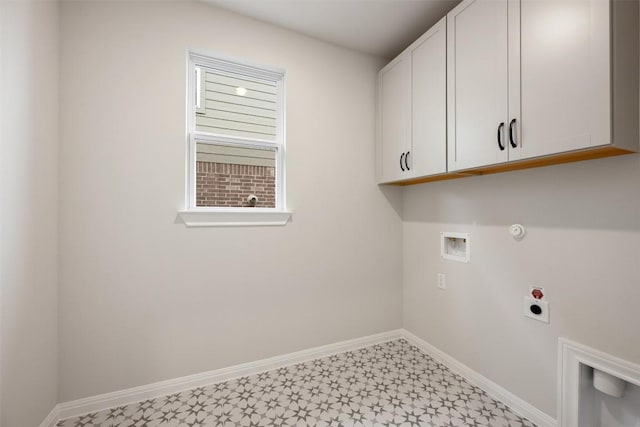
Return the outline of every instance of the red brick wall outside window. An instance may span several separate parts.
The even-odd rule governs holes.
[[[252,207],[247,200],[248,196],[253,194],[259,198],[256,207],[267,208],[276,208],[276,188],[275,167],[263,166],[242,165],[196,161],[196,206],[203,207]]]

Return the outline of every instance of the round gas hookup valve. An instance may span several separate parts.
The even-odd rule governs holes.
[[[519,224],[514,224],[509,227],[509,232],[512,237],[517,240],[519,240],[523,239],[526,233],[526,231],[523,225]]]

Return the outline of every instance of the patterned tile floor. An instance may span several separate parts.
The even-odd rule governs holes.
[[[534,424],[516,415],[503,404],[490,398],[480,389],[470,384],[404,340],[400,339],[291,366],[140,402],[130,405],[60,421],[57,425],[61,427],[219,427],[288,426],[347,427],[489,426],[530,427]]]

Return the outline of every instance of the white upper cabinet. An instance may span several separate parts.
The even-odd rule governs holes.
[[[408,162],[405,156],[411,150],[410,119],[411,88],[410,79],[410,58],[404,55],[397,58],[379,72],[379,118],[378,122],[380,175],[380,182],[389,182],[401,180],[408,166]]]
[[[465,0],[448,14],[448,168],[450,172],[595,148],[637,150],[638,18],[637,2],[596,0]],[[632,112],[616,126],[616,117],[622,117],[629,108]],[[614,85],[616,69],[622,75],[628,73]],[[622,154],[611,150],[602,155]]]
[[[412,148],[410,153],[411,177],[419,177],[440,174],[447,172],[446,155],[446,19],[443,18],[414,44],[410,48],[412,68],[412,122]]]
[[[523,0],[509,2],[510,27],[514,29],[509,40],[509,56],[511,66],[509,116],[513,138],[516,143],[509,153],[509,160],[524,159],[592,147],[611,144],[611,72],[610,3],[602,0],[555,0],[551,1]]]
[[[473,0],[463,2],[448,14],[448,78],[447,83],[448,95],[448,161],[449,171],[471,168],[508,161],[508,152],[506,146],[506,129],[508,113],[508,51],[507,0]]]
[[[378,99],[378,162],[380,183],[396,182],[426,176],[446,173],[446,17],[434,26],[380,71],[378,80],[379,84]]]
[[[519,169],[638,152],[639,134],[639,2],[627,0],[463,0],[439,22],[382,70],[379,75],[378,124],[378,182],[407,184]]]

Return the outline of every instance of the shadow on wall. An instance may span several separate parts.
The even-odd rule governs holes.
[[[403,187],[386,185],[379,185],[378,187],[383,195],[400,218],[403,218]]]
[[[621,156],[498,174],[416,185],[404,188],[403,220],[410,222],[437,222],[482,225],[502,225],[517,222],[530,226],[571,229],[599,229],[640,231],[640,153]]]

